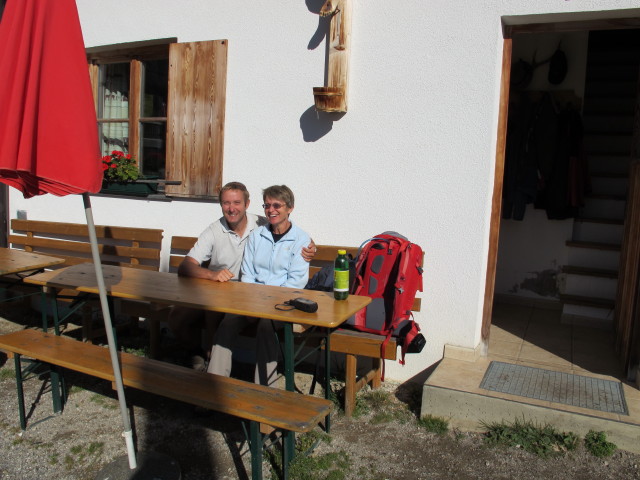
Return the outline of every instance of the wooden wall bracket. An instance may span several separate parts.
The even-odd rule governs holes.
[[[349,64],[351,34],[352,0],[327,0],[320,11],[320,16],[331,17],[328,41],[329,41],[328,58],[327,84],[323,87],[314,87],[313,90],[316,109],[327,112],[347,112]]]

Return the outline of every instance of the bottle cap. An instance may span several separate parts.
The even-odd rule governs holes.
[[[346,250],[342,249],[339,249],[338,252],[339,255],[346,255]]]

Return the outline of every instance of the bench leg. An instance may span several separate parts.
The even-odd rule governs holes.
[[[18,401],[18,405],[20,426],[22,430],[26,430],[26,420],[24,400],[23,381],[22,371],[21,364],[21,355],[16,353],[14,356],[14,361],[16,377],[16,382]]]
[[[42,328],[45,333],[48,329],[48,325],[47,310],[48,308],[47,295],[45,292],[44,287],[40,293],[40,300],[41,314]]]
[[[160,352],[161,337],[160,324],[160,320],[158,317],[156,312],[148,317],[149,329],[150,358],[155,359],[159,358]]]
[[[356,397],[356,382],[357,360],[357,356],[350,354],[346,354],[345,361],[345,395],[344,406],[345,416],[350,417],[352,416],[355,407]]]
[[[325,332],[325,350],[324,348],[325,384],[324,386],[325,390],[325,399],[330,399],[331,381],[330,369],[331,365],[331,359],[330,336],[330,331],[327,329]],[[325,416],[325,429],[326,433],[330,433],[331,423],[330,415]]]
[[[293,334],[293,328],[292,324],[287,322],[284,326],[285,348],[284,356],[285,370],[285,376],[286,390],[291,392],[295,391],[294,370],[294,357]],[[288,450],[291,456],[289,460],[293,460],[295,441],[295,436],[294,432],[285,432],[286,434],[283,439],[283,451]],[[284,468],[285,463],[283,460],[283,472]]]
[[[259,423],[254,421],[250,422],[250,438],[251,460],[252,480],[262,480],[262,456],[263,450],[262,435],[260,432]]]
[[[64,400],[66,397],[66,390],[64,386],[64,380],[62,375],[61,375],[58,367],[50,364],[50,376],[52,395],[53,409],[54,413],[59,413],[62,411],[64,404]]]
[[[92,309],[90,305],[85,305],[82,309],[81,318],[82,316],[82,341],[87,342],[91,342],[94,336],[93,332],[92,317]]]
[[[295,449],[295,437],[293,432],[288,430],[283,430],[283,446],[282,469],[282,479],[287,480],[289,477],[289,466],[294,457]]]
[[[380,388],[381,384],[381,378],[382,372],[383,360],[378,358],[374,358],[372,368],[374,372],[373,377],[371,381],[371,385],[372,389]]]
[[[60,335],[59,324],[60,320],[59,315],[59,311],[57,297],[57,291],[52,289],[52,294],[50,297],[52,307],[53,319],[54,335]]]

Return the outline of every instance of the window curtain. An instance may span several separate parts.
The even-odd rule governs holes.
[[[104,65],[102,88],[102,113],[101,117],[105,120],[112,119],[118,119],[122,122],[103,122],[101,135],[102,141],[102,154],[106,155],[110,153],[114,150],[119,150],[129,154],[129,102],[128,98],[129,94],[129,64]]]

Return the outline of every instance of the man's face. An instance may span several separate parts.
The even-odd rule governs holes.
[[[223,193],[221,199],[221,206],[224,218],[225,218],[230,228],[232,228],[244,220],[246,216],[246,211],[249,205],[249,201],[245,201],[243,192],[236,190],[228,190]]]

